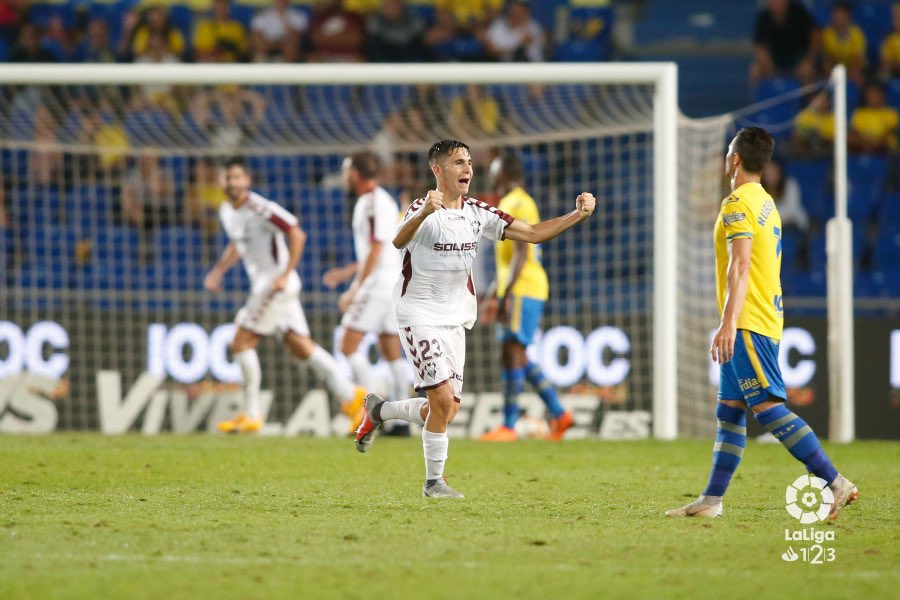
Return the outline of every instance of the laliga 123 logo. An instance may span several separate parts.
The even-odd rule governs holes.
[[[810,524],[825,520],[828,516],[834,501],[834,496],[826,481],[818,477],[807,474],[799,477],[786,488],[786,510],[793,517],[797,519],[803,524]]]

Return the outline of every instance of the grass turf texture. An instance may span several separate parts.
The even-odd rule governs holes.
[[[368,456],[357,455],[351,440],[205,436],[113,437],[85,434],[61,434],[43,437],[0,436],[0,598],[235,597],[449,598],[746,597],[834,598],[889,597],[899,588],[896,499],[900,443],[865,443],[827,447],[836,464],[861,487],[861,499],[834,524],[816,528],[835,531],[836,562],[820,566],[780,560],[788,545],[783,530],[801,528],[784,510],[784,488],[804,471],[779,445],[750,443],[726,502],[723,520],[667,520],[663,510],[690,501],[704,487],[712,442],[593,442],[491,444],[452,440],[448,468],[451,483],[467,495],[464,501],[435,501],[421,498],[422,459],[419,439],[379,439]]]

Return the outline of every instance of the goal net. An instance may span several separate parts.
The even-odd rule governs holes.
[[[239,266],[231,270],[219,295],[203,291],[202,278],[227,243],[217,221],[220,164],[229,156],[241,154],[251,169],[255,190],[296,214],[309,237],[299,268],[303,284],[302,300],[315,341],[337,355],[338,291],[322,285],[323,272],[353,260],[349,220],[352,203],[341,183],[340,166],[346,154],[365,147],[375,151],[383,162],[382,183],[403,205],[434,186],[424,155],[433,140],[453,136],[470,144],[475,164],[473,196],[496,203],[486,172],[492,157],[513,151],[525,162],[525,184],[545,219],[570,211],[579,192],[590,191],[599,199],[593,219],[542,246],[543,261],[551,284],[540,335],[528,352],[576,413],[577,436],[630,437],[675,435],[676,417],[680,435],[707,434],[715,393],[709,382],[706,350],[715,315],[710,230],[721,195],[721,157],[730,122],[681,120],[675,149],[674,67],[663,65],[540,66],[378,67],[128,67],[8,71],[0,88],[0,168],[6,220],[0,230],[0,278],[4,295],[0,330],[0,430],[99,429],[106,431],[205,430],[231,409],[241,375],[227,352],[234,315],[246,297],[249,282]],[[297,368],[277,339],[260,344],[268,432],[329,434],[347,426],[310,372]],[[500,354],[493,327],[478,323],[468,336],[464,409],[453,433],[474,436],[500,421]],[[493,277],[493,248],[482,244],[476,284],[483,291]],[[522,404],[527,412],[542,416],[542,407],[532,395]],[[371,352],[376,377],[390,376]]]

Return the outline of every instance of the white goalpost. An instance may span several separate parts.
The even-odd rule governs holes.
[[[832,441],[846,443],[853,441],[855,436],[854,344],[852,223],[848,217],[847,128],[847,83],[846,68],[841,64],[833,69],[831,82],[833,87],[835,123],[834,158],[835,216],[828,222],[826,231],[827,277],[828,353],[830,410],[829,423],[829,437]]]

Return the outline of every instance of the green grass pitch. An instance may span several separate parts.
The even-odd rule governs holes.
[[[111,437],[89,434],[60,434],[44,437],[0,436],[0,598],[318,598],[581,598],[668,597],[893,598],[900,587],[897,504],[900,443],[873,442],[827,447],[837,466],[860,486],[861,498],[835,525],[818,525],[817,529],[835,532],[835,562],[821,565],[782,561],[781,555],[793,542],[784,541],[785,529],[801,528],[784,510],[784,488],[804,471],[779,445],[750,442],[725,504],[725,518],[714,520],[665,519],[664,510],[688,501],[704,487],[712,442],[524,442],[500,445],[452,440],[447,472],[452,484],[468,496],[464,501],[434,501],[421,498],[422,460],[420,440],[379,438],[369,455],[357,455],[351,440],[206,436]]]

